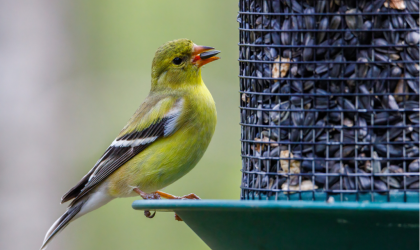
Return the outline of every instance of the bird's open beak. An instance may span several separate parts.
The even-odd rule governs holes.
[[[191,62],[199,67],[216,60],[220,59],[220,57],[219,57],[214,56],[220,53],[220,51],[214,50],[213,49],[215,48],[212,47],[196,45],[194,43]]]

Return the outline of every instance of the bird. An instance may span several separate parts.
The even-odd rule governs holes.
[[[72,188],[61,197],[61,204],[71,201],[65,213],[55,221],[48,231],[41,246],[41,250],[45,249],[52,239],[70,223],[83,215],[101,207],[116,198],[140,196],[144,199],[199,199],[198,195],[192,194],[179,197],[160,191],[160,190],[176,181],[186,174],[199,162],[206,150],[214,133],[217,121],[216,105],[212,96],[202,79],[201,72],[201,67],[220,58],[216,56],[219,52],[212,47],[197,45],[188,39],[177,39],[164,44],[157,49],[152,63],[151,74],[151,89],[146,99],[135,112],[126,125],[88,173]],[[154,215],[145,210],[145,216],[152,219]],[[176,215],[176,220],[183,220]]]

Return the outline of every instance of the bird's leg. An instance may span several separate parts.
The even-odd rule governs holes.
[[[195,199],[200,200],[200,198],[196,195],[192,193],[187,195],[181,196],[183,197],[176,196],[160,191],[156,191],[155,193],[159,195],[160,195],[160,197],[168,199]],[[175,220],[180,221],[184,221],[178,216],[175,212]]]
[[[180,196],[176,196],[160,191],[159,191],[154,192],[160,196],[160,197],[168,199],[195,199],[200,200],[200,197],[193,193],[179,197]]]
[[[133,191],[140,195],[143,199],[147,200],[152,199],[161,199],[160,195],[159,194],[155,192],[155,193],[148,194],[142,191],[138,188],[134,188]],[[148,218],[153,218],[155,216],[156,212],[156,210],[152,215],[149,210],[145,210],[144,213],[144,215]]]
[[[161,198],[159,194],[157,192],[151,193],[149,194],[142,191],[138,188],[134,188],[133,191],[140,195],[143,199],[147,200],[152,199],[159,199]]]

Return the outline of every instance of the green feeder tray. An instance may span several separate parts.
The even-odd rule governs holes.
[[[396,202],[389,203],[345,202],[337,202],[333,203],[306,201],[276,201],[250,200],[246,201],[218,200],[136,200],[131,206],[137,210],[155,210],[161,212],[176,212],[194,232],[212,249],[246,250],[265,249],[296,250],[323,249],[369,250],[402,249],[419,249],[419,204]]]

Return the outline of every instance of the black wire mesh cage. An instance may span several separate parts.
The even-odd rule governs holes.
[[[327,200],[332,198],[341,201],[418,202],[419,198],[419,0],[240,0],[238,20],[240,24],[239,60],[240,64],[240,90],[242,170],[241,199],[308,200]]]

